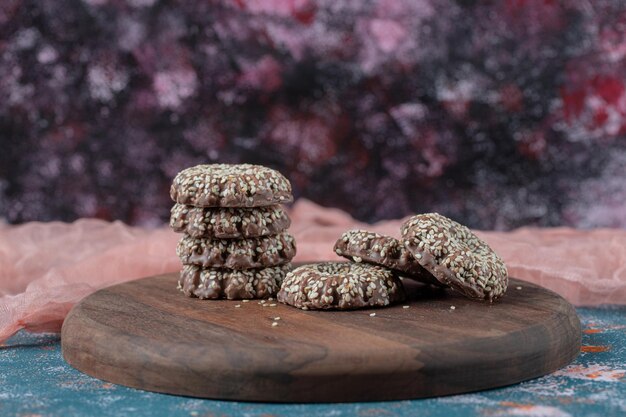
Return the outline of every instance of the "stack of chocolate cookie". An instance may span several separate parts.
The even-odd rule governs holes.
[[[211,165],[200,165],[183,170],[175,177],[169,194],[176,204],[171,211],[170,226],[176,231],[184,234],[177,247],[177,253],[183,264],[178,286],[186,295],[207,299],[244,299],[272,297],[278,292],[284,277],[290,268],[290,261],[296,253],[294,238],[285,231],[290,226],[290,220],[280,204],[292,202],[291,186],[288,180],[277,171],[261,166],[244,164],[240,165],[215,164]]]

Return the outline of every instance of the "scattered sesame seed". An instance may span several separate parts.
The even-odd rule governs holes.
[[[237,308],[240,308],[241,306],[242,305],[238,304],[233,307]]]
[[[274,307],[278,305],[275,303],[273,303],[268,305],[271,307]]]
[[[450,306],[451,311],[452,310],[455,310],[457,308],[454,306]]]
[[[521,286],[517,286],[516,289],[516,290],[520,290],[523,288]]]
[[[372,317],[376,316],[376,313],[370,313],[369,316]]]
[[[405,305],[401,308],[406,309],[410,308],[410,306],[409,305]]]
[[[245,299],[241,301],[244,303],[247,303],[251,300]]]
[[[270,325],[273,327],[274,327],[278,326],[278,322],[274,322]]]
[[[266,300],[268,301],[272,301],[275,299],[272,297],[270,297]]]
[[[277,321],[281,319],[281,317],[278,316],[273,318],[275,319],[273,320]]]

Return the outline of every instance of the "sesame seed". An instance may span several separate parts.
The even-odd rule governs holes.
[[[277,321],[281,319],[281,317],[278,316],[273,318],[275,319],[273,320]]]
[[[273,303],[268,305],[271,307],[274,307],[278,304],[275,303]]]
[[[517,286],[516,289],[516,290],[520,290],[523,288],[521,286]]]
[[[242,305],[238,304],[233,307],[237,308],[240,308],[241,306]]]
[[[407,309],[411,306],[408,305],[405,305],[401,308],[406,309]]]
[[[278,326],[278,322],[274,322],[270,325],[273,327],[274,327]]]
[[[243,303],[246,303],[250,301],[247,299],[242,300]]]
[[[454,306],[450,306],[450,310],[454,310],[457,308]]]
[[[370,313],[369,316],[372,317],[376,316],[376,313]]]

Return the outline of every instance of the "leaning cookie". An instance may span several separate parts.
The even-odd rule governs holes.
[[[178,242],[177,253],[183,264],[198,265],[203,267],[222,268],[237,270],[271,267],[288,263],[296,254],[295,239],[289,234],[285,232],[278,235],[247,239],[218,239],[194,238],[186,235]]]
[[[505,293],[508,283],[508,273],[504,262],[485,242],[480,239],[466,227],[437,213],[429,213],[414,216],[408,219],[402,226],[403,243],[421,265],[430,272],[442,283],[449,286],[470,298],[477,299],[484,299],[492,301],[500,297]]]
[[[203,208],[188,206],[176,203],[171,210],[170,225],[175,232],[185,233],[192,237],[202,237],[223,239],[234,238],[252,238],[278,234],[290,227],[290,220],[284,209],[279,205],[254,208]]]
[[[243,299],[268,298],[276,295],[286,274],[290,268],[290,264],[280,266],[260,269],[254,269],[239,271],[225,269],[203,268],[193,265],[184,265],[178,282],[178,289],[188,296],[204,299]]]
[[[405,299],[404,289],[400,280],[394,272],[379,266],[368,264],[341,262],[328,262],[302,266],[288,273],[282,285],[277,298],[280,302],[302,309],[339,309],[343,310],[373,307],[382,307]]]
[[[343,233],[341,237],[335,243],[334,250],[337,254],[355,262],[365,262],[383,266],[398,272],[404,276],[421,282],[430,284],[441,285],[435,278],[418,263],[410,252],[405,248],[401,242],[394,238],[363,230],[351,230]]]
[[[200,207],[257,207],[291,202],[293,198],[291,194],[291,186],[288,180],[277,171],[263,166],[246,164],[237,165],[223,164],[214,164],[210,165],[200,165],[188,168],[177,174],[173,181],[170,191],[171,198],[177,203]]]

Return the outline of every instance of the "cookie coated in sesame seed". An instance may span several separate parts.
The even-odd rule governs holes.
[[[253,269],[238,271],[225,269],[205,268],[193,265],[183,265],[178,283],[178,289],[188,296],[204,299],[247,299],[268,298],[276,295],[286,274],[291,268],[290,264],[280,266],[260,269]]]
[[[393,271],[376,265],[359,263],[343,262],[326,262],[301,266],[288,273],[283,282],[277,297],[278,301],[302,309],[332,309],[347,310],[372,307],[382,307],[405,299],[405,293],[401,281]]]
[[[442,283],[460,292],[469,298],[492,301],[502,296],[506,291],[508,284],[508,273],[504,262],[489,246],[466,227],[448,218],[437,213],[428,213],[413,216],[402,225],[401,230],[404,245],[424,268],[430,272]]]
[[[398,272],[403,276],[425,283],[440,286],[442,285],[427,271],[421,266],[399,240],[395,238],[364,230],[350,230],[343,233],[341,237],[337,240],[334,247],[334,251],[339,255],[356,262],[366,262],[386,267]]]
[[[175,202],[198,207],[258,207],[293,202],[291,185],[287,179],[277,171],[263,166],[246,164],[233,165],[229,164],[210,164],[208,165],[199,165],[185,169],[176,175],[171,186],[170,195]]]
[[[197,265],[207,268],[224,268],[238,270],[261,268],[282,265],[287,263],[296,255],[296,247],[294,237],[284,231],[278,235],[247,239],[220,239],[194,238],[185,234],[177,245],[177,253],[183,264]]]
[[[194,207],[176,203],[171,210],[170,225],[175,232],[185,233],[192,237],[202,237],[223,239],[238,238],[252,238],[277,234],[282,232],[290,226],[290,220],[284,209],[279,205],[268,206],[255,208],[206,208]]]

